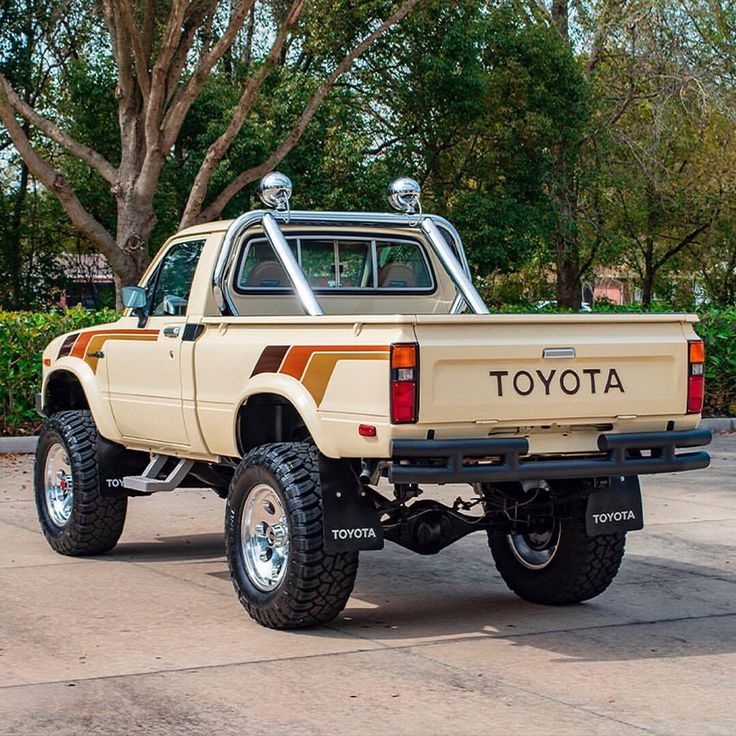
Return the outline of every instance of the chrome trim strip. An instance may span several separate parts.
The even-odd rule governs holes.
[[[576,352],[574,347],[560,347],[558,348],[545,348],[543,351],[543,359],[570,359],[576,357]]]
[[[476,290],[463,266],[453,253],[447,242],[432,219],[428,217],[421,220],[420,227],[427,236],[438,257],[445,267],[457,288],[472,311],[477,314],[489,314],[489,310]]]

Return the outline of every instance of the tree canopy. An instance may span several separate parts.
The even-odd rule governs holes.
[[[729,3],[661,0],[527,1],[435,0],[98,0],[4,0],[0,8],[0,304],[10,307],[52,304],[62,277],[58,254],[83,251],[103,253],[121,284],[134,283],[164,239],[182,225],[235,215],[254,205],[256,180],[277,166],[293,177],[298,207],[325,209],[382,209],[388,180],[410,174],[422,183],[424,208],[448,216],[462,233],[475,274],[492,302],[555,300],[561,305],[579,308],[584,283],[611,269],[630,275],[645,306],[657,297],[685,306],[697,299],[731,305],[736,297],[736,233],[734,204],[736,9]]]

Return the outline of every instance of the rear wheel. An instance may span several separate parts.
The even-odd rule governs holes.
[[[105,497],[100,494],[97,460],[97,431],[90,411],[62,411],[52,415],[43,425],[37,446],[34,470],[34,484],[36,508],[43,533],[49,544],[58,553],[71,556],[103,554],[115,546],[123,530],[127,507],[127,496]]]
[[[596,597],[608,587],[618,572],[625,548],[625,532],[589,537],[586,532],[584,515],[586,501],[582,499],[576,503],[569,518],[551,518],[529,531],[519,531],[506,535],[489,535],[489,544],[497,569],[510,589],[523,599],[535,603],[553,605],[573,604]]]
[[[305,627],[326,623],[334,619],[345,606],[352,590],[358,566],[358,552],[330,554],[323,549],[322,506],[317,451],[311,444],[296,442],[265,445],[255,448],[243,460],[234,474],[227,502],[225,530],[227,558],[234,587],[243,606],[258,623],[271,628],[283,629]]]

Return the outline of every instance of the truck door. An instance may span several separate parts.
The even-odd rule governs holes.
[[[205,241],[201,239],[174,243],[168,250],[145,286],[148,298],[149,317],[145,327],[146,339],[128,339],[108,342],[105,352],[111,408],[120,433],[127,438],[183,447],[188,447],[190,442],[183,417],[181,369],[181,343],[186,317],[187,304],[195,270]]]

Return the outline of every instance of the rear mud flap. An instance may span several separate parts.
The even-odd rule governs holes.
[[[378,550],[384,547],[383,533],[378,512],[370,498],[363,490],[356,473],[347,462],[328,458],[320,455],[320,467],[324,540],[325,550],[330,553],[363,550]]]
[[[588,496],[586,511],[586,533],[591,536],[639,530],[643,528],[643,514],[641,494],[638,476],[616,476],[610,478],[609,486],[598,489]]]

